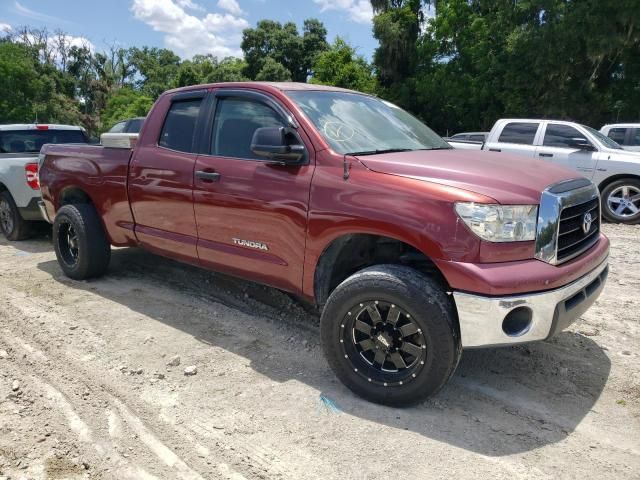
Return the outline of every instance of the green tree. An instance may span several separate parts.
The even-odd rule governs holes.
[[[609,2],[554,0],[435,0],[436,17],[428,20],[421,17],[425,2],[406,0],[372,0],[375,12],[374,33],[380,42],[374,58],[384,96],[419,115],[440,132],[489,128],[497,118],[508,116],[534,116],[576,120],[597,127],[608,121],[637,119],[640,112],[640,13],[634,0]]]
[[[25,45],[3,41],[0,45],[0,86],[0,123],[33,121],[35,114],[35,103],[46,101],[45,89],[46,85],[42,80],[37,69],[37,63],[36,52]]]
[[[276,62],[272,57],[267,57],[265,61],[262,63],[262,67],[256,76],[255,79],[259,81],[291,81],[291,74],[289,70],[280,63]]]
[[[373,73],[373,69],[362,56],[357,55],[355,49],[349,45],[346,41],[338,36],[332,46],[326,51],[318,55],[313,68],[314,72],[311,82],[314,83],[341,87],[369,93],[373,93],[376,89],[377,82]]]
[[[258,22],[256,28],[245,29],[241,45],[247,64],[245,73],[248,78],[257,79],[259,75],[264,78],[265,72],[274,72],[273,62],[280,64],[285,69],[280,69],[280,74],[287,70],[291,79],[300,82],[305,82],[310,74],[316,55],[327,49],[326,30],[320,21],[313,19],[309,19],[304,22],[303,35],[299,34],[297,27],[294,23],[290,22],[283,24],[270,20],[263,20]],[[268,62],[267,70],[263,71]]]
[[[180,65],[180,57],[170,50],[164,49],[144,47],[140,48],[135,47],[130,50],[130,61],[132,66],[136,69],[137,73],[140,78],[136,81],[135,86],[148,96],[155,99],[164,91],[175,85]]]
[[[146,95],[129,87],[123,87],[111,95],[103,112],[101,117],[102,121],[102,130],[107,130],[117,122],[125,119],[142,116],[146,116],[148,112],[153,104],[153,99]]]
[[[247,66],[246,62],[242,59],[232,57],[228,57],[218,61],[216,60],[213,64],[213,68],[209,74],[205,77],[207,82],[213,83],[220,82],[235,82],[248,80],[248,78],[243,74]]]

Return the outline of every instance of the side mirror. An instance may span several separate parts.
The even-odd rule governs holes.
[[[251,150],[255,155],[269,159],[282,164],[298,164],[304,158],[305,150],[304,146],[300,144],[298,139],[293,130],[283,127],[263,127],[257,129],[254,133],[251,144]]]
[[[576,138],[571,138],[569,144],[572,148],[574,148],[587,151],[593,151],[595,150],[593,146],[586,138],[580,137],[574,137]]]

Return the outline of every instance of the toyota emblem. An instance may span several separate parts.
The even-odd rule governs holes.
[[[590,212],[586,212],[583,217],[582,228],[583,232],[586,234],[590,231],[592,223],[593,220],[591,215]]]

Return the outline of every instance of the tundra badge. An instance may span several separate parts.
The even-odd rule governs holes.
[[[265,251],[269,250],[267,245],[263,243],[254,241],[245,240],[243,239],[233,238],[233,243],[237,245]]]

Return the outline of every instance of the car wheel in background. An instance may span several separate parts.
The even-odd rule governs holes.
[[[106,272],[110,259],[110,245],[105,233],[100,219],[94,207],[89,204],[64,205],[56,215],[53,227],[53,240],[56,256],[64,274],[73,279],[80,280],[101,276]]]
[[[612,182],[603,189],[601,198],[602,208],[602,214],[606,220],[616,223],[635,224],[640,222],[640,181],[631,178],[627,179],[623,179]]]
[[[15,241],[24,240],[28,238],[31,232],[31,222],[25,221],[20,214],[18,209],[11,195],[7,190],[0,193],[0,230],[8,240]]]
[[[339,379],[352,391],[370,401],[395,406],[404,406],[420,402],[436,392],[445,384],[455,370],[461,355],[461,346],[452,302],[440,285],[416,270],[398,265],[378,265],[361,270],[345,280],[330,295],[321,317],[321,333],[322,345],[329,364]]]

